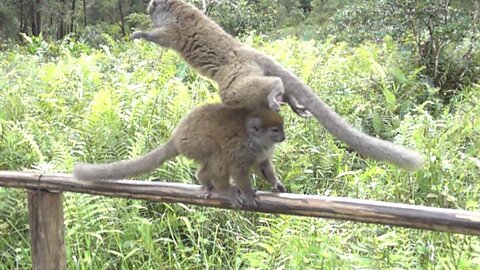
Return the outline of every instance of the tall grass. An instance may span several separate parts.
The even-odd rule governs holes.
[[[272,55],[303,78],[326,102],[358,128],[366,132],[422,151],[428,160],[424,170],[408,172],[383,163],[363,159],[336,140],[315,121],[300,119],[285,107],[282,113],[286,120],[287,141],[279,146],[274,159],[278,172],[291,192],[339,196],[473,210],[479,210],[480,148],[480,86],[472,85],[466,88],[448,104],[438,102],[437,91],[421,79],[421,69],[414,66],[408,51],[404,51],[388,38],[381,44],[365,44],[353,48],[343,43],[301,41],[290,38],[269,42],[252,35],[244,41]],[[69,269],[324,269],[411,269],[470,269],[480,267],[480,240],[474,237],[349,222],[222,210],[178,204],[167,204],[72,194],[65,194],[65,219],[68,265]],[[0,169],[16,170],[33,169],[49,172],[70,172],[76,161],[100,162],[132,158],[150,150],[166,140],[181,117],[194,106],[219,101],[217,90],[212,82],[198,76],[173,53],[144,42],[123,43],[104,36],[104,45],[96,48],[74,41],[58,44],[38,42],[0,52]],[[21,190],[0,189],[0,269],[25,269],[31,267],[25,195]],[[194,183],[195,163],[178,157],[142,178],[152,180]]]

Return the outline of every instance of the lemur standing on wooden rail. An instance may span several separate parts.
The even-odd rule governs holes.
[[[195,175],[205,190],[205,194],[208,198],[213,190],[230,201],[236,207],[242,205],[248,208],[255,208],[257,204],[250,180],[250,170],[253,168],[258,176],[268,181],[280,192],[286,192],[285,188],[277,176],[271,159],[276,143],[282,142],[285,138],[282,119],[278,113],[272,110],[262,109],[251,112],[247,109],[242,108],[234,109],[221,104],[198,107],[189,112],[176,128],[171,137],[165,144],[147,154],[132,160],[120,161],[104,164],[90,164],[80,163],[76,164],[73,174],[77,179],[88,180],[122,179],[152,171],[165,161],[180,154],[201,164]],[[235,187],[230,184],[230,177],[234,180]]]

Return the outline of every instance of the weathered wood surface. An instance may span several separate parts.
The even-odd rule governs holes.
[[[64,238],[63,193],[52,193],[47,191],[35,190],[29,190],[27,192],[29,216],[30,236],[32,264],[34,270],[53,269],[58,269],[60,270],[67,269],[66,262],[66,252]]]
[[[258,192],[258,207],[255,211],[260,212],[285,214],[338,219],[422,229],[465,234],[480,235],[480,212],[438,208],[346,198],[280,193]],[[176,183],[133,181],[128,180],[118,181],[80,181],[67,174],[46,174],[0,171],[0,186],[7,187],[67,191],[107,196],[167,202],[174,202],[224,208],[232,208],[230,204],[214,196],[205,200],[201,186]]]

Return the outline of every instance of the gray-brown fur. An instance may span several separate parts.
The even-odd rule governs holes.
[[[256,207],[256,202],[250,179],[251,169],[254,169],[257,175],[271,183],[279,191],[285,191],[285,188],[276,175],[271,160],[275,145],[284,140],[283,121],[277,112],[270,110],[258,110],[252,113],[245,109],[232,109],[222,104],[200,106],[192,110],[179,124],[166,144],[161,146],[149,153],[133,160],[120,161],[104,164],[91,164],[79,163],[75,166],[73,174],[77,179],[88,180],[96,180],[119,179],[135,176],[152,171],[165,161],[178,155],[182,155],[195,161],[200,164],[196,175],[198,180],[206,190],[206,197],[213,190],[226,195],[235,204],[239,203],[249,207]],[[230,185],[230,178],[232,178],[236,186]],[[238,197],[238,188],[241,192]]]
[[[278,111],[282,102],[286,101],[296,113],[302,116],[313,115],[328,131],[365,157],[381,161],[386,161],[407,169],[418,169],[424,164],[424,158],[416,152],[401,146],[366,135],[352,127],[336,113],[323,102],[319,98],[316,94],[295,75],[284,68],[267,55],[239,42],[224,31],[215,23],[193,6],[181,0],[151,0],[147,9],[152,19],[155,28],[152,32],[141,31],[133,33],[132,38],[141,38],[154,42],[163,47],[175,50],[194,68],[200,73],[216,81],[219,87],[222,102],[228,106],[235,108],[268,108]]]

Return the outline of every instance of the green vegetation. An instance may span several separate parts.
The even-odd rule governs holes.
[[[480,49],[474,17],[467,7],[461,8],[446,22],[420,12],[411,16],[404,28],[381,28],[382,22],[375,20],[360,22],[353,19],[375,15],[373,2],[346,5],[343,1],[314,1],[299,1],[312,4],[306,12],[300,4],[296,12],[313,14],[294,21],[284,21],[280,30],[277,17],[244,16],[246,25],[250,26],[262,19],[258,32],[268,31],[273,38],[267,39],[253,33],[242,36],[243,41],[273,56],[296,73],[330,105],[356,127],[366,132],[422,151],[429,158],[424,170],[408,172],[383,163],[363,159],[336,140],[315,121],[301,119],[285,107],[282,112],[286,121],[287,140],[277,150],[274,160],[279,174],[291,192],[339,196],[479,211],[480,196],[480,84]],[[37,170],[47,172],[70,172],[77,161],[102,162],[135,157],[163,143],[181,117],[190,109],[201,104],[219,101],[216,85],[200,77],[172,52],[146,42],[131,42],[103,30],[114,26],[107,24],[96,33],[69,35],[58,41],[52,41],[47,35],[38,37],[24,35],[20,46],[10,39],[0,45],[0,170]],[[339,221],[221,210],[180,204],[166,204],[65,193],[65,216],[68,269],[211,269],[474,269],[480,267],[480,239],[475,237]],[[26,200],[24,190],[0,189],[0,269],[31,269]],[[194,183],[195,164],[188,160],[180,158],[169,162],[143,178],[153,181],[172,181]],[[336,25],[315,16],[321,8],[334,17]],[[240,16],[249,11],[249,0],[244,2],[233,16]],[[431,13],[443,2],[424,1]],[[140,26],[143,17],[132,15],[129,22]],[[400,13],[386,19],[399,22],[407,7]],[[9,12],[0,3],[0,21]],[[390,7],[392,1],[377,1],[383,8]],[[286,16],[279,7],[275,16]],[[437,32],[429,32],[428,26],[433,24]],[[236,20],[225,18],[224,26]],[[0,29],[14,26],[0,23]],[[253,30],[248,28],[236,28],[240,32]],[[347,17],[351,18],[352,25],[346,26]],[[424,16],[431,21],[415,20]],[[259,189],[269,188],[257,182]]]

